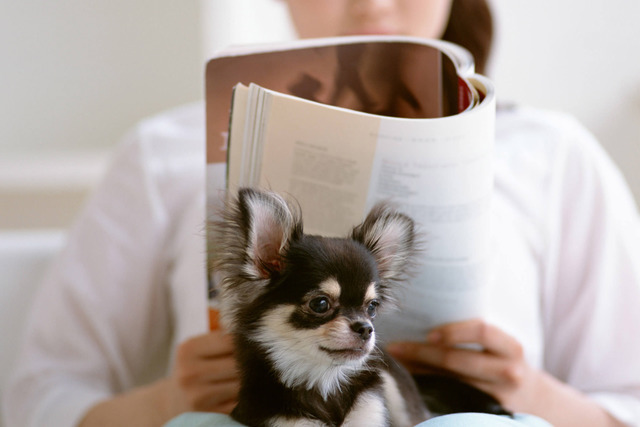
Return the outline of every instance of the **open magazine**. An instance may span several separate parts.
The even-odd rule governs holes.
[[[355,225],[361,222],[370,208],[379,200],[389,200],[416,221],[425,242],[416,273],[399,294],[402,311],[376,327],[382,338],[423,340],[427,330],[438,324],[481,316],[491,273],[490,237],[491,233],[490,215],[493,184],[492,158],[496,96],[491,81],[474,73],[471,55],[456,45],[440,41],[401,37],[364,36],[306,40],[283,44],[246,47],[221,53],[208,63],[206,75],[207,135],[207,160],[210,170],[216,163],[227,162],[227,189],[233,192],[242,186],[259,186],[292,196],[301,206],[306,233],[343,237]],[[210,284],[211,306],[215,307],[215,288]]]

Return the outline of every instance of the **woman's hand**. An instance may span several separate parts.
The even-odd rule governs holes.
[[[173,409],[173,413],[177,414],[187,411],[198,411],[230,413],[236,404],[239,387],[239,380],[234,358],[231,338],[220,331],[214,331],[191,338],[179,345],[172,375],[170,381],[169,402]]]
[[[406,366],[414,373],[442,371],[456,375],[465,381],[494,396],[507,408],[514,411],[523,411],[530,409],[535,399],[539,399],[538,388],[540,374],[526,362],[522,346],[517,340],[496,327],[478,319],[447,324],[432,330],[424,343],[414,342],[395,343],[389,346],[389,352]]]
[[[526,362],[522,346],[517,340],[498,328],[478,319],[447,324],[434,329],[427,335],[426,342],[406,342],[392,343],[387,350],[413,373],[444,372],[452,374],[497,398],[504,407],[512,411],[533,414],[545,419],[557,427],[568,426],[623,426],[601,407],[585,395],[543,371],[535,369]]]

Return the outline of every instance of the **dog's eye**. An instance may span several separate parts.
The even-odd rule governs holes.
[[[323,314],[330,310],[330,303],[328,298],[324,296],[320,296],[322,297],[317,297],[308,302],[309,308],[316,313]]]
[[[371,318],[375,317],[377,310],[378,305],[379,307],[379,301],[375,300],[372,300],[369,304],[367,308],[367,313]]]

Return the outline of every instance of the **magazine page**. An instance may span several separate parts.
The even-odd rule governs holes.
[[[345,236],[352,227],[362,221],[369,208],[378,200],[390,200],[416,221],[426,244],[418,263],[420,267],[410,285],[402,289],[401,302],[404,316],[393,316],[397,321],[381,325],[380,332],[395,339],[422,339],[429,328],[444,322],[482,316],[484,290],[490,279],[490,202],[493,185],[492,153],[495,104],[493,93],[486,94],[480,104],[462,114],[438,119],[406,119],[378,116],[311,102],[252,85],[237,87],[236,92],[247,98],[244,122],[233,122],[242,112],[234,110],[232,117],[232,137],[230,142],[229,189],[244,185],[255,185],[293,196],[302,208],[305,232],[329,236]],[[481,90],[486,91],[488,86],[479,84]],[[255,176],[247,172],[255,168]]]

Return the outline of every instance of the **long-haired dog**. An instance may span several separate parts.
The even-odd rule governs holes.
[[[220,222],[212,224],[211,266],[216,276],[222,324],[234,337],[241,382],[238,404],[232,413],[233,419],[250,426],[412,426],[438,413],[469,410],[496,413],[505,413],[495,399],[461,382],[445,377],[425,377],[420,380],[420,392],[409,374],[377,346],[373,320],[381,308],[393,301],[393,291],[403,279],[416,249],[416,234],[413,220],[384,204],[375,206],[361,225],[354,227],[348,238],[328,238],[304,234],[299,210],[274,193],[241,188],[237,198],[229,203]]]

